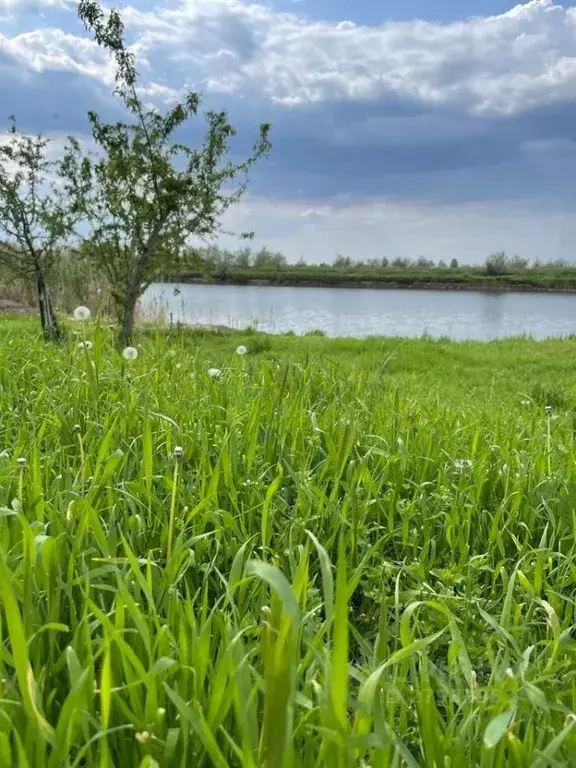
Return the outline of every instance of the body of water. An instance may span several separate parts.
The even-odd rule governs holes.
[[[469,339],[486,340],[526,334],[538,339],[576,333],[576,294],[530,293],[495,293],[468,291],[452,291],[251,286],[179,284],[157,284],[150,287],[142,299],[142,309],[146,316],[157,317],[160,313],[168,320],[194,325],[222,325],[237,328],[252,326],[263,331],[275,333],[290,331],[300,334],[319,329],[331,337],[344,336],[361,338],[374,335],[418,337],[426,333],[434,337],[445,336],[460,340]]]

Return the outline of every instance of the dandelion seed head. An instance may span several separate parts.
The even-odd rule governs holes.
[[[174,450],[173,451],[173,458],[176,462],[181,460],[183,457],[183,448],[180,446],[175,446]]]
[[[545,408],[545,410],[547,414],[551,414],[552,410],[552,406],[548,405]]]
[[[27,463],[27,462],[26,458],[22,457],[18,457],[20,458],[17,458],[17,464],[21,467],[26,467]]]
[[[79,433],[81,430],[81,429],[80,425],[76,424],[72,427],[72,433],[75,434]]]
[[[91,312],[89,308],[84,306],[79,306],[75,308],[73,315],[75,320],[80,321],[85,321],[90,318]]]
[[[221,369],[215,368],[209,368],[207,372],[209,377],[212,378],[216,379],[220,377],[222,373]]]
[[[93,346],[92,342],[88,340],[84,341],[80,341],[78,345],[78,348],[82,350],[91,350]]]
[[[248,351],[247,347],[243,345],[239,345],[236,350],[236,353],[241,356],[247,355]]]
[[[131,361],[135,360],[138,356],[138,350],[134,347],[128,346],[123,350],[122,355],[125,360]]]

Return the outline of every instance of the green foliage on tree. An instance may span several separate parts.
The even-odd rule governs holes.
[[[41,323],[46,340],[60,340],[63,334],[54,310],[48,287],[51,273],[66,248],[77,216],[70,207],[57,182],[56,165],[47,155],[49,140],[41,136],[30,136],[19,130],[15,117],[10,117],[7,139],[0,143],[0,264],[8,274],[18,279],[35,284]]]
[[[345,257],[339,253],[334,260],[333,264],[334,268],[339,269],[349,269],[352,265],[352,261],[350,257]]]
[[[126,46],[122,20],[116,10],[106,14],[96,0],[81,0],[78,7],[79,17],[98,44],[108,50],[116,62],[116,90],[132,119],[128,122],[104,123],[94,111],[88,113],[97,153],[86,153],[75,138],[70,138],[61,167],[67,193],[91,227],[84,251],[105,275],[111,286],[119,324],[118,341],[123,346],[131,340],[137,301],[149,284],[163,275],[173,273],[189,247],[191,238],[211,236],[219,230],[222,216],[230,206],[239,201],[245,190],[249,171],[255,163],[270,151],[269,124],[263,124],[250,157],[236,164],[227,158],[234,130],[225,111],[206,111],[206,135],[201,148],[191,148],[177,140],[175,134],[190,119],[198,115],[201,97],[193,92],[165,113],[144,108],[136,88],[138,77],[134,56]]]
[[[287,263],[286,258],[281,253],[273,252],[263,246],[253,257],[253,263],[255,268],[266,268],[276,270],[282,269]]]

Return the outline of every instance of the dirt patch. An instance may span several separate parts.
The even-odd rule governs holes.
[[[9,299],[4,299],[0,298],[0,312],[5,313],[34,314],[36,313],[36,309],[34,308]]]

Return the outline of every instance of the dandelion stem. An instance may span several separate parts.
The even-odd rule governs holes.
[[[167,562],[169,562],[171,556],[174,527],[176,504],[179,476],[179,462],[176,460],[174,467],[173,483],[170,512],[168,537],[167,550]]]
[[[80,480],[82,484],[84,480],[85,468],[85,456],[82,437],[79,431],[77,435],[80,453],[80,463],[81,461],[80,470]]]
[[[552,452],[551,433],[550,418],[548,415],[547,422],[547,465],[548,477],[552,476],[551,475],[551,450]]]
[[[23,484],[24,472],[24,468],[21,468],[19,473],[18,490],[18,500],[21,510],[23,506]]]

